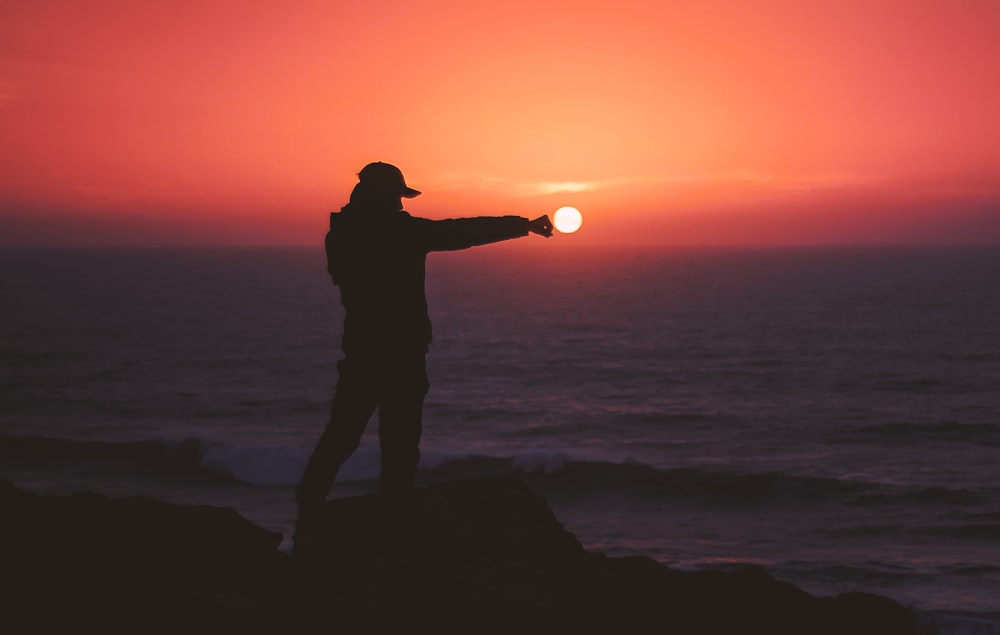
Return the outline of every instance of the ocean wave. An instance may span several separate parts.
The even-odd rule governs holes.
[[[784,573],[793,573],[797,579],[836,580],[847,586],[863,587],[877,582],[881,584],[896,584],[930,579],[936,574],[928,573],[901,563],[872,560],[847,564],[831,562],[815,562],[791,560],[771,566],[774,571]]]
[[[1000,541],[1000,524],[968,524],[959,526],[938,528],[933,532],[940,536],[966,541],[994,543]]]
[[[908,539],[927,538],[961,541],[964,543],[975,542],[995,543],[1000,542],[1000,524],[951,524],[945,523],[917,526],[893,523],[865,524],[818,530],[817,534],[835,539],[899,538],[905,535]],[[951,573],[971,575],[975,574],[1000,572],[1000,568],[993,572],[994,567],[974,566],[970,565],[960,571],[956,570]]]
[[[991,502],[991,498],[985,494],[962,488],[957,489],[942,487],[925,487],[909,489],[892,489],[884,488],[876,491],[866,492],[854,499],[853,503],[860,506],[873,507],[883,506],[888,504],[904,502],[914,504],[936,504],[971,506],[985,505]]]
[[[860,441],[870,442],[874,441],[895,443],[906,442],[973,443],[977,445],[1000,446],[1000,425],[984,423],[968,423],[953,421],[940,421],[938,422],[894,422],[860,427],[855,429],[836,431],[830,441],[853,443]]]
[[[961,576],[981,576],[994,575],[1000,573],[1000,566],[980,564],[963,564],[954,566],[945,570],[945,574]]]
[[[214,472],[225,474],[243,483],[251,485],[293,485],[299,482],[309,455],[299,447],[287,444],[228,444],[213,442],[198,442],[201,447],[202,466]]]
[[[421,461],[420,478],[428,481],[514,475],[546,492],[592,497],[604,496],[728,505],[822,504],[831,502],[862,507],[900,503],[923,505],[971,505],[988,501],[988,496],[962,489],[893,487],[856,480],[762,472],[727,471],[702,467],[660,468],[636,461],[614,462],[581,459],[568,450],[535,450],[500,456],[424,451]],[[42,437],[0,437],[0,461],[10,467],[96,467],[128,474],[144,474],[173,480],[227,482],[258,486],[292,486],[299,481],[310,452],[294,444],[264,444],[226,443],[202,440],[113,442]],[[342,466],[337,479],[341,482],[365,482],[378,480],[381,467],[378,447],[364,446]],[[971,522],[962,531],[971,537],[994,533],[995,523]]]
[[[0,438],[0,458],[5,466],[52,469],[95,466],[107,471],[118,471],[128,474],[146,474],[181,480],[233,480],[231,475],[203,464],[202,444],[196,439],[168,442],[150,440],[117,442],[46,437],[6,436]]]
[[[564,460],[564,464],[558,469],[536,470],[523,470],[528,478],[544,488],[585,494],[622,496],[653,499],[666,498],[684,501],[731,504],[737,503],[754,504],[784,500],[805,501],[818,501],[859,491],[867,487],[857,482],[769,473],[721,471],[710,468],[659,468],[635,461],[615,462]],[[526,465],[515,458],[511,466]]]

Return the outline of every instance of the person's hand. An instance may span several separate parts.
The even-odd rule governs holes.
[[[547,215],[545,215],[529,221],[529,231],[545,237],[547,238],[552,236],[553,231],[553,227],[552,223]]]

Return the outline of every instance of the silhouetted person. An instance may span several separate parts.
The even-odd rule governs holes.
[[[547,237],[552,235],[552,225],[547,215],[531,220],[516,216],[432,220],[414,217],[403,211],[402,198],[413,198],[421,193],[407,186],[398,167],[379,162],[364,166],[347,205],[330,216],[330,228],[325,241],[329,275],[340,290],[345,317],[342,345],[344,357],[338,364],[339,378],[332,404],[330,420],[310,458],[297,492],[299,515],[295,539],[297,549],[307,541],[342,464],[352,455],[373,412],[379,409],[379,436],[382,465],[380,488],[384,504],[391,506],[404,506],[412,493],[418,463],[424,399],[429,387],[425,359],[432,336],[424,288],[426,255],[430,252],[461,249],[525,236],[532,232]]]

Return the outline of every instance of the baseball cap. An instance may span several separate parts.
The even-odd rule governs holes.
[[[382,162],[373,162],[365,166],[358,174],[360,182],[383,188],[404,198],[413,198],[421,194],[421,192],[407,186],[401,170],[394,165]]]

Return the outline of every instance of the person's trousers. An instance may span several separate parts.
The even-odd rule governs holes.
[[[379,411],[379,436],[382,465],[380,487],[383,498],[390,502],[406,502],[412,493],[419,457],[423,403],[429,387],[425,355],[419,353],[407,356],[375,357],[346,357],[338,363],[339,377],[331,409],[330,420],[310,458],[297,491],[300,518],[321,508],[333,485],[340,467],[358,447],[366,425],[377,407]]]

